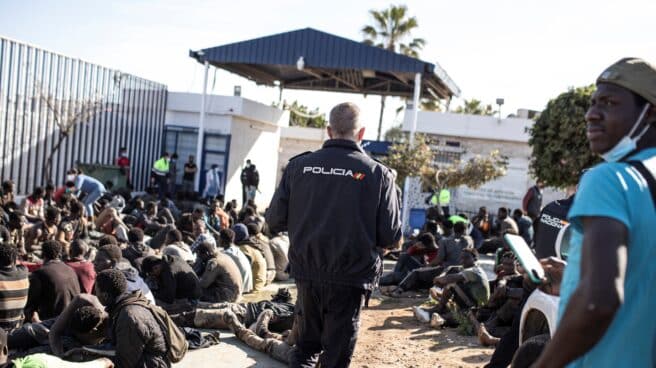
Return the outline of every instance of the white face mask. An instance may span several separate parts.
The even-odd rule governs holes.
[[[75,181],[75,177],[76,179],[75,175],[67,175],[66,177],[66,181]]]
[[[607,162],[618,162],[637,148],[637,143],[647,131],[651,127],[648,123],[637,136],[633,137],[632,136],[641,123],[645,116],[651,105],[648,102],[643,109],[642,112],[628,134],[623,137],[614,147],[601,155],[602,158]]]

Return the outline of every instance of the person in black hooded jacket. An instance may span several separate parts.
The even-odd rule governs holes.
[[[190,265],[179,257],[171,255],[163,255],[162,258],[151,256],[145,258],[142,263],[142,272],[150,278],[155,283],[157,287],[154,291],[155,298],[159,301],[157,305],[162,305],[166,309],[177,300],[198,300],[201,295],[200,281],[192,269]]]
[[[167,346],[164,332],[150,310],[135,303],[147,303],[140,291],[128,292],[127,287],[127,282],[122,272],[115,269],[108,269],[99,273],[96,280],[95,293],[102,304],[106,307],[109,314],[110,324],[109,333],[111,342],[115,347],[116,355],[113,359],[116,368],[171,368],[171,363],[167,356]]]

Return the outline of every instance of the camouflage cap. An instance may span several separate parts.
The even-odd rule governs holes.
[[[638,58],[623,58],[606,69],[598,78],[596,83],[610,83],[618,85],[627,89],[641,96],[656,107],[656,68],[648,62]]]

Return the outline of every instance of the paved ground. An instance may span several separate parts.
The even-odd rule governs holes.
[[[189,352],[185,357],[181,363],[175,364],[172,367],[181,368],[198,368],[205,367],[228,368],[244,368],[248,367],[267,368],[283,368],[287,366],[272,359],[265,354],[256,351],[248,347],[236,339],[232,333],[222,331],[221,336],[221,343],[215,346],[208,348]]]
[[[231,368],[282,368],[287,366],[272,359],[266,355],[250,348],[241,342],[229,331],[221,331],[221,343],[212,347],[189,352],[182,362],[172,366],[179,368],[198,368],[202,367]],[[296,294],[294,285],[290,282],[271,284],[262,292],[245,296],[244,301],[251,301],[267,299],[276,292],[279,287],[288,287],[295,298]],[[482,256],[480,262],[489,277],[494,277],[493,269],[493,258],[488,256]],[[454,348],[458,350],[467,349],[473,349],[474,345],[469,340],[458,343]],[[403,304],[392,308],[398,310],[397,317],[404,311],[408,306]],[[393,262],[385,261],[385,271],[393,269]],[[408,323],[415,323],[411,315],[407,317]],[[360,333],[378,333],[376,332],[368,332],[368,329],[363,329]],[[429,340],[437,340],[435,336],[428,335]],[[373,366],[356,364],[360,366],[373,368]],[[413,325],[409,325],[405,328],[417,327]],[[430,330],[425,329],[430,333],[436,333]],[[384,363],[380,366],[389,366]],[[452,366],[446,363],[445,367]],[[448,341],[452,341],[451,335]],[[480,360],[475,361],[480,364]]]
[[[178,368],[199,368],[203,367],[230,368],[282,368],[287,366],[271,358],[265,354],[252,349],[237,339],[231,331],[226,330],[222,330],[220,338],[222,343],[209,348],[190,351],[181,362],[172,366]],[[248,294],[243,299],[244,302],[268,299],[281,287],[289,287],[294,297],[296,295],[293,283],[289,282],[277,283],[268,286],[261,292],[254,294]]]

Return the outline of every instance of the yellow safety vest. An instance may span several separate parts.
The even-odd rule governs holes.
[[[168,174],[169,170],[169,163],[165,158],[161,158],[156,161],[155,162],[153,168],[156,174],[160,175],[164,175]]]
[[[442,189],[439,194],[439,201],[441,205],[448,205],[450,201],[450,193],[448,189]]]

